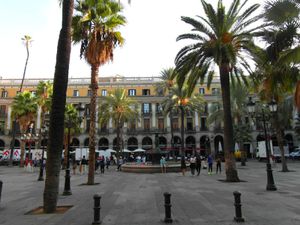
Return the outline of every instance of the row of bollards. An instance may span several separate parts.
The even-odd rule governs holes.
[[[243,222],[245,221],[243,217],[242,218],[241,201],[241,193],[237,191],[235,191],[234,193],[233,191],[234,198],[235,214],[234,221],[239,222]],[[163,221],[166,223],[172,223],[173,221],[171,217],[171,194],[167,192],[165,192],[164,195],[165,217]],[[100,215],[100,211],[101,207],[100,204],[101,196],[97,194],[95,194],[94,197],[94,220],[92,224],[92,225],[96,225],[101,224]],[[0,181],[0,201],[1,199],[1,193],[2,185],[2,181]]]

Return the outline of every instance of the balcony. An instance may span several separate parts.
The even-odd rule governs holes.
[[[195,128],[186,128],[185,131],[186,134],[189,134],[196,133],[196,132]]]
[[[106,128],[101,128],[99,129],[98,130],[98,134],[101,135],[109,134],[109,130]]]
[[[145,117],[149,117],[150,118],[152,114],[151,111],[144,111],[143,113],[142,111],[142,116]]]
[[[208,131],[208,127],[200,127],[200,131]]]
[[[135,135],[139,132],[134,128],[127,128],[127,131],[126,131],[128,135]]]

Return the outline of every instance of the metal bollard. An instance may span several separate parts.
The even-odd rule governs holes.
[[[93,198],[94,198],[94,220],[92,224],[93,225],[101,224],[100,217],[100,208],[101,210],[100,204],[101,196],[97,194],[95,194]]]
[[[164,193],[165,209],[165,217],[164,222],[167,223],[172,223],[173,219],[172,221],[171,214],[171,194],[167,192]]]
[[[235,214],[234,221],[239,222],[245,222],[244,218],[242,218],[241,201],[241,193],[237,191],[235,191],[233,192],[234,198]]]
[[[1,201],[1,196],[3,183],[0,179],[0,203]]]

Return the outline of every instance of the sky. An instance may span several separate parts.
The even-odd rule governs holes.
[[[114,61],[100,67],[99,72],[99,76],[112,76],[119,75],[127,77],[153,77],[160,76],[160,72],[165,68],[174,67],[174,59],[179,50],[189,43],[185,41],[176,42],[176,38],[181,34],[190,32],[192,27],[181,21],[181,16],[186,16],[194,18],[198,15],[203,15],[203,12],[200,0],[132,0],[130,5],[127,4],[127,0],[121,0],[124,7],[123,13],[127,20],[127,24],[119,30],[125,39],[125,44],[121,47],[116,48],[114,52]],[[1,44],[0,65],[0,76],[4,79],[21,79],[22,77],[26,58],[26,49],[21,39],[24,35],[28,35],[32,37],[33,41],[30,47],[30,55],[26,73],[26,78],[53,78],[54,74],[56,55],[58,37],[61,26],[61,9],[57,0],[11,0],[7,1],[1,1],[0,14],[2,18],[0,21],[0,26],[2,31],[0,37]],[[72,47],[69,77],[75,78],[80,77],[90,77],[90,67],[84,60],[79,58],[79,44]],[[263,0],[250,0],[247,5],[257,3],[263,3]],[[206,0],[215,6],[218,0]],[[232,2],[229,0],[223,0],[226,7]]]

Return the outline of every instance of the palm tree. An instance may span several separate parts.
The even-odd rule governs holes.
[[[176,84],[169,90],[172,94],[169,98],[164,100],[162,103],[163,108],[165,113],[172,113],[172,111],[180,111],[181,119],[181,145],[180,154],[181,156],[184,152],[185,147],[184,145],[185,141],[184,136],[185,129],[184,122],[186,113],[196,112],[200,112],[204,110],[204,100],[201,95],[193,95],[190,91],[189,87],[186,85],[180,86]]]
[[[26,48],[27,55],[24,68],[22,80],[20,87],[20,93],[22,90],[23,84],[25,77],[27,66],[29,58],[29,47],[32,41],[33,41],[31,37],[28,35],[24,35],[23,39],[22,37],[22,41],[23,41]]]
[[[36,97],[30,92],[26,91],[19,93],[14,99],[12,105],[12,117],[16,119],[19,122],[21,133],[26,133],[31,123],[35,118],[37,111]],[[25,142],[21,142],[21,154],[20,167],[23,167],[25,148]]]
[[[61,161],[61,156],[63,147],[64,121],[64,117],[66,98],[66,93],[68,82],[68,77],[70,57],[71,47],[71,31],[72,17],[74,5],[74,0],[62,0],[62,25],[58,41],[55,70],[53,86],[53,93],[50,118],[49,139],[47,150],[46,178],[43,199],[43,208],[45,213],[54,213],[56,210],[59,187],[59,177]]]
[[[107,123],[111,118],[114,121],[116,129],[117,137],[117,155],[118,157],[121,149],[122,131],[125,122],[134,121],[138,119],[139,115],[137,101],[127,96],[126,95],[126,90],[117,88],[111,93],[107,96],[103,97],[103,101],[100,102],[99,111],[99,122],[100,126]]]
[[[125,24],[125,17],[120,14],[122,7],[115,0],[77,0],[77,4],[75,8],[77,13],[73,18],[73,41],[75,44],[80,42],[81,44],[80,57],[84,56],[85,59],[91,67],[91,91],[90,114],[89,146],[89,171],[87,184],[91,185],[94,184],[95,158],[95,148],[96,144],[95,140],[96,124],[96,104],[98,85],[98,75],[100,66],[108,62],[113,60],[113,52],[115,47],[123,44],[124,40],[120,32],[116,31],[116,29]]]
[[[255,82],[257,91],[261,100],[269,102],[273,100],[273,99],[277,101],[278,105],[282,105],[286,93],[290,93],[293,91],[295,84],[299,78],[299,70],[297,65],[290,63],[286,58],[290,51],[297,51],[292,47],[299,42],[298,28],[300,28],[295,18],[286,17],[286,14],[282,15],[281,9],[288,5],[292,10],[289,12],[294,12],[298,17],[300,10],[292,1],[286,0],[288,1],[281,1],[267,2],[265,6],[265,12],[264,14],[266,19],[271,25],[262,33],[264,34],[263,39],[267,46],[266,49],[257,49],[257,53],[255,57],[257,68],[254,74],[252,74]],[[278,144],[281,151],[282,161],[282,171],[287,172],[288,170],[284,154],[283,130],[284,128],[279,120],[279,113],[274,113],[275,118],[272,120],[273,126],[276,130]],[[277,12],[276,16],[274,18],[274,12]],[[281,20],[283,16],[285,19]]]
[[[176,76],[176,70],[175,72],[174,68],[169,68],[167,69],[163,69],[161,72],[161,76],[160,79],[162,80],[155,85],[156,93],[160,93],[167,98],[170,98],[171,94],[172,96],[171,89],[173,87],[175,80],[174,80]],[[172,112],[169,112],[169,116],[171,127],[170,126],[171,136],[171,144],[172,150],[174,147],[174,133],[172,124],[173,120],[173,116]],[[165,96],[167,92],[169,96]]]
[[[233,126],[234,140],[237,144],[238,142],[239,149],[241,152],[241,163],[244,167],[245,163],[245,159],[246,155],[244,149],[244,142],[251,141],[250,131],[250,127],[245,122],[245,117],[247,114],[247,108],[245,107],[245,103],[247,100],[249,92],[246,85],[242,83],[238,83],[236,79],[232,77],[230,85],[231,98],[230,103],[231,101],[231,109],[234,127]],[[224,111],[222,107],[218,106],[219,107],[212,107],[211,112],[208,118],[208,123],[211,124],[214,122],[220,123],[224,117]],[[220,102],[219,105],[223,105]]]
[[[67,157],[69,153],[68,152],[70,148],[69,148],[68,144],[70,144],[69,141],[69,137],[72,141],[72,136],[77,135],[75,134],[80,134],[81,130],[80,126],[81,124],[81,120],[78,116],[78,112],[76,108],[71,104],[67,104],[65,110],[65,117],[64,140],[64,150],[65,148],[64,155],[64,165],[66,168],[67,162]],[[70,138],[69,136],[70,133]]]
[[[37,86],[36,93],[37,99],[37,103],[41,110],[41,126],[43,126],[44,125],[46,113],[47,113],[50,111],[52,100],[53,88],[53,84],[49,81],[40,81]],[[39,146],[41,146],[41,137],[42,137],[41,133],[41,129],[40,128],[39,135]]]
[[[190,73],[190,79],[195,84],[197,80],[203,81],[206,75],[209,83],[215,73],[211,70],[215,64],[219,67],[219,71],[221,86],[224,111],[224,136],[226,180],[232,182],[239,181],[234,158],[233,128],[232,123],[230,96],[230,88],[229,77],[241,72],[238,66],[242,66],[249,70],[251,69],[247,61],[246,53],[251,53],[254,44],[252,38],[254,30],[260,29],[260,25],[253,28],[248,28],[261,17],[259,16],[251,17],[252,13],[260,6],[257,4],[253,5],[243,11],[246,1],[240,4],[240,0],[234,0],[226,13],[222,0],[218,1],[217,9],[215,10],[211,4],[201,0],[206,17],[198,16],[199,20],[188,17],[182,17],[182,20],[192,26],[195,33],[183,34],[178,37],[177,40],[188,39],[196,42],[181,49],[178,53],[175,59],[176,67],[179,73],[180,80],[184,80],[186,75]]]

